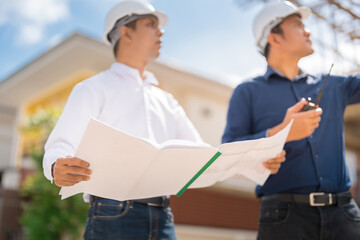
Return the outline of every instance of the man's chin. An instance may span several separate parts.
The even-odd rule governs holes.
[[[160,56],[160,52],[158,50],[158,52],[153,54],[150,58],[150,61],[154,61],[155,60]]]
[[[308,48],[306,52],[305,52],[303,57],[305,57],[313,54],[314,53],[314,49],[313,48],[309,48],[309,50]]]

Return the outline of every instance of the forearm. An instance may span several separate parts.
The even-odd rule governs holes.
[[[270,137],[276,134],[284,128],[284,124],[282,123],[279,124],[269,129],[268,128],[268,132],[267,137]],[[288,141],[289,135],[287,139],[286,141]]]

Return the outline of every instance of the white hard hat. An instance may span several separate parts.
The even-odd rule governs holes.
[[[255,19],[253,26],[253,33],[255,38],[256,44],[258,48],[260,53],[264,55],[264,51],[267,44],[267,37],[271,31],[274,27],[282,22],[284,18],[293,14],[297,13],[304,19],[310,16],[311,12],[310,8],[306,7],[297,7],[289,1],[277,1],[279,2],[274,2],[267,5],[258,13]]]
[[[111,45],[111,43],[108,37],[109,32],[112,30],[115,24],[118,20],[127,16],[130,17],[133,15],[152,15],[156,16],[159,22],[159,28],[163,28],[167,23],[167,16],[163,13],[155,10],[153,6],[148,2],[144,0],[127,0],[125,1],[121,1],[110,10],[106,17],[104,33],[103,38],[106,44]]]

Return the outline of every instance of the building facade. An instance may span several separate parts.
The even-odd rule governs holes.
[[[114,61],[112,50],[103,43],[83,35],[75,33],[0,83],[0,179],[1,183],[0,194],[0,237],[13,234],[20,225],[16,218],[21,214],[19,190],[25,172],[32,168],[28,155],[28,150],[34,139],[28,139],[21,134],[19,127],[23,119],[34,114],[41,109],[57,108],[62,109],[72,89],[75,84],[108,68]],[[176,197],[171,197],[171,206],[174,212],[178,235],[180,239],[255,239],[257,224],[259,203],[254,194],[254,184],[247,179],[231,179],[208,188],[187,190],[180,198]],[[225,126],[228,102],[232,92],[231,87],[164,63],[154,62],[149,65],[148,69],[155,74],[160,83],[159,87],[173,94],[182,106],[195,126],[199,131],[204,140],[214,146],[218,146]],[[346,131],[346,142],[349,150],[355,153],[355,162],[359,161],[360,151],[360,106],[353,106],[345,113]],[[360,192],[360,187],[356,185],[353,192]],[[352,170],[359,172],[357,168],[360,164],[355,164]]]

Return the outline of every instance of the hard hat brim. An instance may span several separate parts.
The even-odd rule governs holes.
[[[286,15],[280,16],[277,17],[284,19],[289,16],[297,13],[301,16],[301,19],[305,19],[309,17],[311,14],[311,9],[307,7],[303,6],[295,10],[291,12],[286,13]]]
[[[302,19],[304,19],[308,18],[311,14],[311,9],[308,7],[302,6],[300,7],[299,7],[297,11],[293,12],[295,13],[298,12],[301,16]]]
[[[158,23],[159,28],[162,28],[166,26],[168,21],[168,18],[166,14],[162,12],[158,11],[156,11],[151,14],[155,15],[158,19],[159,23]]]

